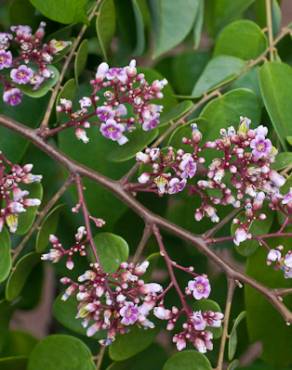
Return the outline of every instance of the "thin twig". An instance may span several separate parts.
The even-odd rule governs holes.
[[[236,216],[240,210],[241,209],[235,209],[232,211],[224,218],[219,222],[212,228],[210,229],[204,234],[203,235],[204,238],[207,239],[215,235],[219,230]]]
[[[99,4],[101,0],[97,0],[88,18],[88,24],[84,24],[81,29],[78,35],[74,41],[71,47],[70,51],[68,55],[65,59],[58,81],[53,90],[43,119],[40,126],[40,133],[47,130],[49,122],[50,117],[55,103],[55,101],[59,92],[64,78],[70,63],[73,58],[82,38],[88,27],[88,26],[95,15]]]
[[[15,261],[34,233],[39,227],[46,216],[50,210],[57,202],[65,192],[71,184],[73,180],[71,176],[70,176],[62,186],[54,195],[40,212],[37,219],[29,231],[24,237],[20,243],[13,251],[13,261]]]
[[[273,38],[273,34],[272,15],[272,7],[271,0],[265,0],[266,10],[267,27],[268,31],[269,50],[270,60],[273,61],[274,59],[274,53]]]
[[[105,346],[101,346],[99,353],[97,357],[96,368],[96,370],[100,370],[102,365],[103,360],[105,353],[106,348]]]
[[[226,343],[228,336],[228,329],[230,317],[232,302],[235,289],[236,285],[234,280],[229,278],[228,281],[228,287],[226,303],[224,315],[224,323],[219,352],[218,360],[216,370],[222,370],[223,368],[224,355]]]

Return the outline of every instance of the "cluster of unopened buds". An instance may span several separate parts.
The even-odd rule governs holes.
[[[56,236],[52,234],[49,236],[49,240],[52,246],[52,247],[48,253],[41,255],[41,259],[45,261],[50,261],[56,263],[60,261],[63,257],[66,257],[66,267],[70,270],[74,269],[74,265],[73,256],[78,253],[81,256],[87,256],[86,250],[86,246],[88,242],[86,229],[84,226],[80,226],[77,230],[77,232],[75,235],[75,241],[74,245],[65,250],[62,244]]]
[[[292,278],[292,250],[290,250],[284,255],[282,255],[282,253],[284,248],[281,244],[274,249],[270,249],[270,250],[267,256],[267,265],[272,265],[277,269],[281,269],[284,273],[285,278]]]
[[[41,22],[34,35],[30,26],[22,25],[12,26],[9,32],[0,32],[0,81],[4,87],[3,99],[5,103],[14,106],[21,103],[23,94],[21,90],[22,86],[29,86],[34,90],[38,90],[45,81],[54,77],[52,70],[48,67],[52,64],[55,55],[68,46],[71,42],[59,41],[53,39],[46,43],[43,42],[45,34],[45,23]]]
[[[249,118],[241,117],[239,128],[230,127],[220,131],[221,137],[213,141],[204,142],[202,135],[196,125],[192,125],[192,133],[191,138],[183,138],[183,144],[191,146],[192,151],[188,154],[182,149],[175,150],[171,147],[163,151],[158,148],[146,149],[146,151],[137,153],[136,158],[137,162],[150,167],[150,171],[144,172],[138,178],[139,184],[134,191],[155,191],[159,194],[172,194],[180,192],[187,187],[190,194],[194,194],[201,198],[201,206],[195,210],[194,217],[196,221],[200,221],[204,216],[209,217],[214,222],[219,222],[217,207],[230,205],[236,208],[245,210],[243,220],[235,217],[234,222],[236,229],[233,242],[237,245],[252,237],[250,230],[252,222],[266,219],[266,215],[263,210],[264,205],[268,205],[273,210],[281,211],[289,219],[292,211],[292,190],[283,195],[280,190],[285,182],[285,178],[272,168],[277,151],[267,137],[268,129],[263,125],[251,130]],[[220,153],[208,166],[204,166],[205,160],[204,156],[207,150],[210,154],[210,149]]]
[[[33,165],[29,164],[22,166],[10,162],[0,151],[0,233],[6,223],[11,233],[15,233],[17,231],[19,215],[26,212],[27,208],[35,206],[39,206],[41,202],[40,199],[33,198],[29,198],[29,191],[20,187],[25,186],[36,182],[40,182],[43,176],[39,175],[33,175],[31,172]]]
[[[128,140],[126,133],[135,130],[137,127],[136,123],[140,124],[145,132],[151,130],[158,126],[161,112],[163,107],[152,102],[153,99],[159,99],[163,98],[162,90],[167,83],[166,80],[156,80],[151,83],[147,82],[143,73],[139,73],[136,68],[136,61],[132,60],[128,66],[124,67],[116,67],[110,68],[107,63],[102,63],[98,66],[95,79],[91,80],[92,92],[91,96],[85,96],[79,100],[80,109],[76,111],[73,110],[73,101],[64,98],[60,99],[59,105],[57,107],[57,112],[66,114],[70,120],[64,127],[74,127],[77,138],[85,143],[89,141],[86,130],[92,125],[98,125],[101,134],[106,138],[117,142],[121,145],[125,144]],[[89,118],[96,118],[97,122],[91,119],[89,123]]]

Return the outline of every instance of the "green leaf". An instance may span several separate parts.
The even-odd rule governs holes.
[[[6,228],[3,228],[1,233],[0,234],[0,282],[4,281],[8,276],[11,269],[12,264],[11,255],[11,243],[10,236]]]
[[[10,304],[10,303],[5,300],[0,300],[0,334],[1,332],[0,339],[0,352],[2,352],[7,340],[9,331],[9,326],[10,320],[12,316],[13,311],[13,307]]]
[[[258,24],[262,28],[266,27],[267,23],[266,14],[266,1],[264,0],[256,0],[253,6],[255,15],[255,19]],[[278,0],[272,0],[272,24],[273,36],[275,36],[280,32],[281,26],[281,9]]]
[[[137,37],[136,46],[135,50],[133,51],[133,55],[138,55],[138,56],[142,54],[145,48],[145,41],[144,22],[143,15],[140,6],[141,1],[137,0],[131,0],[133,8],[135,19]]]
[[[50,335],[37,344],[29,357],[28,366],[27,370],[38,370],[42,369],[49,370],[94,370],[95,367],[90,350],[82,341],[74,337],[66,335]]]
[[[4,355],[5,357],[12,356],[28,356],[31,352],[35,346],[37,344],[38,340],[30,334],[25,332],[19,331],[10,331],[4,348],[3,351],[2,356]]]
[[[57,228],[60,213],[64,205],[60,204],[51,210],[45,218],[41,225],[36,237],[36,246],[35,248],[38,253],[43,253],[49,243],[49,236],[50,234],[54,234]]]
[[[156,44],[154,50],[154,56],[155,58],[179,44],[188,34],[191,30],[199,10],[199,0],[159,0],[159,26]]]
[[[178,120],[193,108],[193,104],[191,100],[186,100],[181,102],[172,108],[172,109],[165,113],[161,115],[161,118],[159,127],[165,126],[167,124],[171,121],[176,121]]]
[[[12,301],[18,297],[22,290],[30,273],[35,266],[40,262],[40,258],[39,254],[35,253],[29,253],[24,256],[16,263],[15,268],[12,272],[8,279],[6,286],[5,294],[7,301]]]
[[[197,81],[201,75],[208,61],[210,56],[209,52],[204,52],[199,51],[195,52],[189,52],[183,53],[178,55],[173,58],[172,67],[172,84],[176,91],[180,94],[187,95],[191,95],[194,85]]]
[[[14,356],[12,357],[6,357],[0,358],[0,366],[1,370],[26,370],[27,362],[27,357],[23,356]]]
[[[258,71],[259,67],[255,67],[240,75],[235,81],[231,83],[230,89],[232,90],[233,89],[244,88],[252,90],[259,98],[262,102],[262,98],[259,83]]]
[[[135,157],[136,153],[144,149],[148,145],[157,137],[159,133],[158,128],[150,131],[145,131],[139,127],[131,133],[127,134],[129,141],[125,145],[119,146],[112,150],[108,155],[108,160],[115,162],[123,162]]]
[[[78,81],[78,78],[81,74],[85,68],[86,66],[88,55],[88,40],[86,39],[84,39],[81,43],[77,51],[74,63],[74,72],[76,81]]]
[[[193,303],[192,307],[194,310],[195,311],[207,311],[222,312],[222,311],[218,303],[212,300],[208,299],[202,299],[204,300],[197,301]],[[215,339],[217,339],[221,337],[222,333],[222,327],[216,328],[212,327],[208,327],[208,331],[212,332],[214,340]]]
[[[219,87],[231,81],[237,77],[243,70],[245,66],[245,62],[238,58],[230,56],[217,56],[210,61],[205,68],[201,76],[196,83],[193,89],[192,94],[193,97],[199,97],[211,90]]]
[[[37,27],[38,23],[38,21],[37,17],[33,16],[35,10],[33,6],[31,4],[29,0],[12,0],[10,3],[9,12],[10,24],[12,25],[23,24],[28,25],[32,27]]]
[[[214,36],[225,26],[232,21],[239,18],[242,14],[255,0],[238,0],[234,1],[226,0],[210,0],[205,4],[207,4],[206,15],[206,21],[208,30],[211,35]]]
[[[200,353],[193,350],[188,350],[176,353],[170,357],[163,367],[163,370],[212,370],[212,367],[207,357]]]
[[[292,87],[292,68],[287,64],[276,62],[268,62],[261,67],[259,72],[260,86],[265,106],[271,119],[272,123],[281,143],[283,147],[287,150],[286,136],[292,135],[291,115],[292,117],[292,106],[290,103],[290,95]]]
[[[86,331],[87,329],[82,326],[82,320],[76,318],[77,310],[78,303],[75,297],[71,296],[68,300],[64,301],[61,299],[62,295],[61,293],[55,300],[53,306],[53,315],[58,321],[61,324],[66,328],[76,333],[86,336]],[[104,332],[100,331],[93,336],[94,339],[100,339],[105,337]]]
[[[128,260],[129,251],[129,247],[127,243],[124,239],[117,235],[106,232],[102,232],[104,233],[99,233],[94,237],[94,241],[96,246],[97,253],[99,257],[101,264],[106,272],[112,272],[116,271],[120,264]],[[91,258],[93,261],[93,256],[91,252]]]
[[[245,89],[236,89],[230,91],[223,95],[211,101],[205,106],[200,115],[200,119],[202,119],[204,123],[200,124],[199,128],[202,130],[205,140],[213,140],[218,137],[220,129],[229,127],[231,124],[238,125],[240,116],[243,114],[251,119],[253,124],[257,125],[259,121],[261,112],[261,107],[258,98],[251,90]]]
[[[52,65],[50,65],[47,67],[52,73],[53,71],[53,76],[50,78],[44,81],[41,85],[37,90],[33,90],[32,86],[26,85],[17,85],[18,88],[23,91],[24,94],[31,97],[36,98],[40,98],[46,95],[50,90],[56,84],[58,80],[60,75],[58,69]]]
[[[233,358],[236,352],[237,346],[237,340],[238,342],[237,335],[237,328],[240,323],[246,316],[246,311],[242,311],[237,317],[234,321],[234,323],[231,331],[229,336],[228,345],[228,359],[231,361]]]
[[[290,146],[291,144],[292,146],[292,136],[287,136],[286,139]]]
[[[194,49],[197,49],[199,46],[201,40],[201,36],[203,27],[204,15],[204,0],[199,0],[199,3],[197,13],[195,20],[195,24],[193,32],[193,37]]]
[[[267,40],[265,34],[257,24],[249,20],[238,20],[226,26],[221,32],[218,37],[216,41],[214,52],[214,56],[223,55],[228,55],[240,58],[246,60],[254,59],[262,53],[264,52],[267,47]]]
[[[239,360],[236,359],[232,361],[229,365],[227,369],[228,370],[234,370],[239,367],[240,363]]]
[[[109,348],[109,355],[112,360],[117,361],[122,361],[127,359],[133,356],[147,348],[154,341],[156,334],[157,336],[158,330],[156,329],[149,329],[147,330],[135,327],[132,327],[129,333],[123,335],[119,335]]]
[[[99,43],[104,58],[107,59],[107,50],[108,50],[113,37],[115,33],[116,25],[116,16],[115,5],[113,0],[103,0],[96,18],[96,30]]]
[[[52,20],[60,23],[67,24],[81,22],[87,22],[86,12],[85,11],[85,7],[87,3],[87,0],[52,0],[48,1],[38,0],[30,0],[36,9],[40,11],[43,15]]]
[[[26,211],[26,212],[20,214],[18,220],[18,226],[16,232],[16,234],[21,235],[22,235],[26,234],[33,224],[34,221],[39,207],[38,206],[34,206],[32,207],[28,207]],[[39,183],[33,183],[28,186],[29,196],[30,198],[34,198],[42,200],[43,196],[43,188],[41,184]]]
[[[291,364],[292,360],[291,344],[292,342],[292,334],[291,327],[286,324],[283,318],[279,313],[263,295],[246,284],[245,287],[245,305],[247,313],[247,325],[249,336],[251,342],[260,341],[263,347],[263,351],[261,356],[264,361],[271,365],[276,369],[281,369]],[[259,248],[256,253],[249,257],[246,268],[247,274],[263,284],[265,286],[269,288],[286,288],[291,287],[291,280],[285,279],[281,270],[275,270],[271,267],[266,265],[266,260],[267,252],[265,248]],[[278,245],[283,245],[285,249],[283,253],[287,252],[291,247],[291,241],[288,237],[287,239],[278,238],[274,240],[269,239],[269,246],[272,248]],[[292,306],[292,296],[287,296],[284,300],[286,306],[291,310]]]
[[[274,214],[268,206],[265,206],[263,211],[267,216],[265,220],[256,220],[251,223],[250,231],[252,235],[258,235],[268,233],[270,230],[274,220]],[[248,241],[241,242],[239,246],[235,246],[236,251],[241,255],[246,257],[252,255],[259,247],[259,242],[256,240],[248,240]],[[231,235],[234,235],[237,227],[233,222],[231,225]],[[244,212],[240,212],[237,216],[240,220],[245,220]]]
[[[277,170],[277,171],[285,169],[286,167],[290,167],[292,164],[292,153],[290,152],[282,152],[277,155],[275,161],[272,165],[273,169]]]

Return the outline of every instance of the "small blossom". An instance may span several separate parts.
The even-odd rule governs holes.
[[[195,175],[197,168],[197,166],[193,158],[192,157],[189,153],[187,153],[183,155],[181,163],[180,163],[179,167],[182,171],[182,175],[180,175],[184,178],[191,178]]]
[[[12,55],[10,51],[1,50],[0,48],[0,70],[1,70],[5,68],[10,68],[12,65]]]
[[[125,130],[124,126],[118,123],[112,119],[108,119],[105,123],[101,124],[100,129],[100,131],[104,137],[108,138],[114,141],[116,141],[121,145],[125,144],[128,140],[123,134]]]
[[[10,88],[12,89],[5,90],[3,94],[3,101],[8,104],[12,106],[15,106],[20,104],[21,103],[23,94],[22,93],[18,88]]]
[[[192,294],[194,298],[198,300],[209,297],[211,291],[211,287],[209,281],[207,277],[203,275],[197,277],[193,280],[189,281],[188,286],[188,291]]]
[[[272,148],[272,144],[270,140],[265,138],[265,136],[261,135],[258,134],[255,138],[255,139],[251,141],[250,146],[252,149],[252,153],[255,159],[255,160],[259,160],[259,159],[268,157],[270,155]]]
[[[282,256],[281,257],[281,252],[277,249],[271,249],[268,254],[267,257],[267,263],[269,266],[272,262],[276,262],[280,261]]]
[[[180,180],[177,178],[173,178],[169,181],[168,186],[168,194],[174,194],[180,192],[185,188],[186,184],[186,179]]]
[[[139,314],[139,310],[138,307],[131,302],[125,302],[125,304],[119,311],[122,318],[121,323],[127,326],[129,325],[133,325],[138,319]]]
[[[14,82],[18,84],[26,84],[29,82],[33,75],[33,70],[25,65],[20,65],[18,68],[14,69],[11,70],[10,76],[13,81]]]
[[[246,230],[244,228],[240,227],[236,229],[234,237],[234,242],[237,246],[241,243],[247,240],[248,238],[248,234]]]

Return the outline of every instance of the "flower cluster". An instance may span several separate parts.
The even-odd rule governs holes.
[[[117,142],[121,145],[125,144],[128,140],[126,133],[132,131],[136,128],[135,124],[137,121],[145,132],[156,128],[159,123],[160,115],[163,107],[152,102],[153,99],[161,99],[163,96],[162,90],[167,83],[166,80],[156,80],[151,83],[147,82],[143,73],[138,73],[136,66],[136,61],[132,60],[128,66],[124,67],[116,67],[110,68],[107,63],[102,63],[98,66],[95,78],[91,81],[92,93],[90,96],[85,96],[79,100],[80,109],[76,111],[72,110],[72,101],[65,99],[61,99],[56,111],[65,113],[70,119],[68,123],[68,127],[72,126],[75,127],[75,133],[77,138],[85,143],[89,141],[86,131],[91,125],[98,125],[101,134],[106,138]],[[99,120],[89,122],[89,118],[96,118]]]
[[[64,300],[68,299],[74,293],[79,303],[77,317],[83,320],[82,325],[87,328],[87,335],[92,336],[98,331],[105,330],[107,333],[106,339],[102,340],[100,344],[107,345],[112,343],[118,333],[123,334],[127,332],[130,326],[135,325],[145,328],[154,328],[154,323],[149,320],[148,316],[155,306],[159,296],[163,290],[162,286],[155,283],[144,283],[141,277],[146,271],[150,262],[146,261],[141,264],[126,263],[122,263],[117,271],[113,273],[106,273],[97,262],[90,265],[90,269],[80,276],[77,283],[66,277],[62,278],[61,282],[68,286],[62,298]]]
[[[65,255],[66,259],[66,267],[71,271],[74,267],[74,263],[72,258],[74,254],[79,253],[80,256],[87,256],[86,249],[86,245],[88,242],[86,230],[84,226],[80,226],[77,230],[77,232],[75,235],[75,244],[68,249],[64,249],[58,238],[52,234],[49,236],[49,240],[52,246],[52,247],[48,253],[41,255],[41,259],[45,261],[50,261],[54,263],[59,262]]]
[[[31,172],[33,165],[29,164],[22,166],[11,163],[0,151],[0,232],[1,232],[5,223],[8,227],[11,233],[15,233],[17,231],[19,214],[26,212],[28,207],[37,206],[41,203],[39,199],[29,198],[29,191],[21,188],[21,185],[25,185],[41,181],[42,176],[38,175],[33,175]]]
[[[281,244],[274,249],[270,249],[270,250],[267,256],[267,265],[270,265],[269,266],[273,264],[276,269],[281,269],[284,273],[285,278],[292,278],[292,250],[290,250],[284,255],[282,255],[283,247]]]
[[[286,217],[290,217],[292,210],[292,190],[282,196],[280,189],[285,184],[285,178],[271,167],[277,153],[271,142],[267,137],[268,129],[263,125],[251,130],[249,118],[241,117],[239,128],[230,127],[220,131],[221,137],[213,141],[204,142],[201,134],[196,125],[192,125],[192,133],[191,138],[183,138],[183,144],[190,146],[192,151],[188,153],[181,149],[175,151],[170,147],[164,155],[159,148],[146,149],[146,151],[137,153],[136,160],[144,165],[152,166],[149,171],[142,173],[138,179],[139,183],[135,190],[140,191],[150,190],[155,191],[159,194],[174,194],[188,187],[189,193],[201,197],[201,206],[195,210],[194,217],[196,221],[200,221],[204,216],[208,217],[214,222],[218,222],[217,207],[230,205],[244,210],[244,216],[242,220],[235,218],[234,223],[236,227],[234,243],[238,245],[242,242],[252,237],[249,226],[256,220],[264,220],[267,215],[263,212],[264,202],[273,210],[278,210],[284,213]],[[205,154],[215,151],[219,152],[209,165],[205,165]]]
[[[175,305],[171,310],[164,307],[163,302],[161,302],[160,305],[154,308],[154,315],[161,320],[167,320],[167,330],[172,331],[175,327],[175,325],[180,317],[185,313],[186,320],[182,325],[182,331],[173,336],[173,341],[176,345],[179,351],[183,350],[187,346],[187,342],[190,342],[199,352],[204,353],[213,349],[213,342],[212,344],[213,335],[209,328],[216,328],[221,327],[224,315],[220,312],[215,312],[210,310],[204,311],[193,311],[190,309],[183,309],[179,310]],[[209,297],[211,290],[210,284],[208,279],[205,275],[201,275],[188,282],[188,285],[186,289],[186,294],[191,295],[197,300],[205,299]]]
[[[49,66],[52,62],[55,55],[68,46],[70,42],[51,40],[47,43],[43,43],[43,39],[45,34],[45,23],[41,22],[39,27],[33,35],[31,27],[22,25],[12,26],[9,33],[4,32],[0,33],[0,81],[4,86],[3,100],[6,103],[13,106],[20,104],[22,99],[21,85],[30,86],[33,90],[37,90],[47,80],[53,77],[53,73]]]

